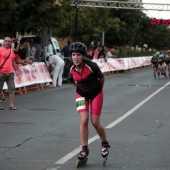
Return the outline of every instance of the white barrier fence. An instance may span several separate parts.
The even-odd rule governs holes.
[[[104,59],[94,59],[93,62],[95,62],[99,67],[103,73],[113,71],[127,70],[140,67],[144,66],[151,65],[151,58],[153,57],[149,56],[145,56],[147,57],[139,57],[123,58],[118,58],[116,59],[108,58],[107,61]]]
[[[19,65],[19,69],[15,72],[15,87],[18,88],[32,85],[37,84],[45,83],[50,82],[52,82],[52,80],[47,68],[45,64],[45,63],[41,62],[43,63],[33,63],[32,65],[28,65],[24,66]],[[5,82],[3,89],[7,89],[7,86]]]
[[[31,65],[21,66],[20,64],[19,69],[19,70],[15,72],[15,87],[18,88],[32,85],[36,84],[40,84],[50,82],[52,82],[52,80],[45,63],[41,62],[43,63],[34,63]],[[139,57],[123,58],[113,59],[111,58],[107,59],[107,61],[103,59],[97,59],[91,61],[95,62],[98,65],[102,72],[105,73],[115,71],[127,70],[139,67],[146,66],[151,64],[151,58],[150,56],[148,57]],[[3,89],[7,89],[7,86],[5,82]]]

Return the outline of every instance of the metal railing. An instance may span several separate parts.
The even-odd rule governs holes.
[[[124,9],[129,9],[152,10],[166,11],[170,11],[170,4],[156,3],[146,3],[138,2],[126,1],[122,1],[104,0],[72,0],[72,4],[70,4],[71,6],[82,7],[88,7],[103,8],[107,8]]]

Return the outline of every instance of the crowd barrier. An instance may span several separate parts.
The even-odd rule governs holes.
[[[17,88],[26,87],[28,86],[41,84],[45,83],[52,82],[52,80],[47,68],[45,64],[46,63],[41,62],[39,63],[34,63],[31,65],[27,65],[25,66],[19,65],[18,70],[15,71],[15,80],[14,78],[15,83],[15,87]],[[7,86],[5,82],[3,89],[7,89]]]
[[[41,62],[42,63],[34,63],[31,65],[27,65],[25,66],[19,65],[19,67],[17,71],[15,71],[15,85],[16,89],[18,88],[27,87],[27,88],[32,85],[40,85],[44,83],[48,83],[52,82],[52,80],[45,63]],[[151,63],[151,56],[147,57],[138,57],[124,58],[120,58],[114,59],[110,58],[106,60],[104,59],[97,59],[91,60],[94,62],[98,65],[102,72],[105,73],[111,72],[124,70],[124,71],[140,67],[150,65]],[[7,89],[7,86],[5,82],[3,89]]]
[[[124,70],[122,71],[124,71],[132,69],[141,67],[151,65],[151,58],[153,57],[149,56],[145,56],[147,57],[139,57],[123,58],[116,58],[118,59],[108,58],[107,60],[105,59],[94,59],[93,62],[95,62],[99,67],[103,73],[118,71]]]

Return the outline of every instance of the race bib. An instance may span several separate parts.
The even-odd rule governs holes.
[[[76,103],[77,111],[81,110],[82,109],[86,109],[85,100],[85,98],[83,97],[78,98],[76,99]]]

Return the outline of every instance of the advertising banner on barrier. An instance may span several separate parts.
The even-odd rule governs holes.
[[[151,56],[146,56],[148,57],[140,57],[124,58],[115,58],[117,59],[110,58],[106,59],[108,60],[104,59],[96,59],[92,61],[95,62],[99,67],[103,73],[106,72],[112,71],[125,70],[132,69],[138,67],[149,65],[151,64]]]
[[[31,65],[27,65],[25,66],[19,65],[19,69],[16,71],[15,72],[15,77],[14,79],[15,83],[15,87],[17,88],[31,85],[36,84],[43,83],[52,82],[52,80],[47,68],[45,64],[46,63],[34,63]],[[3,87],[3,89],[7,89],[7,87],[6,82]]]
[[[43,63],[33,63],[32,65],[28,65],[24,66],[19,65],[19,69],[15,72],[15,87],[17,88],[31,85],[35,84],[52,82],[52,80],[45,63],[41,62]],[[97,64],[103,73],[106,72],[115,71],[132,69],[138,67],[149,65],[151,64],[151,56],[147,57],[138,57],[124,58],[120,58],[112,59],[114,58],[102,59],[97,59],[91,60]],[[7,89],[7,86],[5,82],[4,85],[3,89]]]
[[[108,70],[113,71],[124,70],[124,63],[122,59],[117,59],[110,58],[106,60],[108,61],[107,62],[110,69]]]

